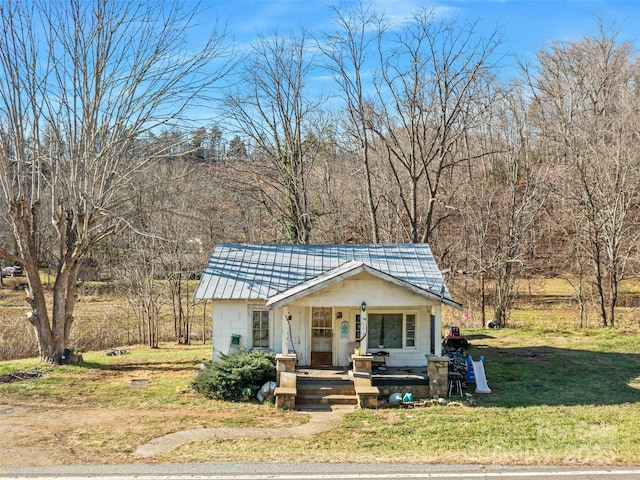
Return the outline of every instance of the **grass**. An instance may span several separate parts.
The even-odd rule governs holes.
[[[640,337],[637,332],[606,330],[541,329],[466,330],[472,345],[469,351],[474,357],[484,356],[491,395],[474,395],[477,405],[471,406],[454,402],[446,406],[409,409],[358,410],[345,416],[340,426],[328,432],[308,437],[258,439],[249,438],[191,443],[150,459],[155,462],[218,461],[261,461],[384,462],[515,464],[559,464],[630,465],[640,463],[640,433],[636,427],[640,412]],[[85,352],[83,365],[58,367],[37,380],[0,385],[0,397],[6,402],[42,402],[61,407],[144,411],[144,420],[127,425],[110,424],[73,429],[65,434],[75,451],[85,451],[84,461],[135,462],[132,453],[137,445],[175,430],[202,427],[240,427],[249,429],[295,425],[305,421],[304,414],[276,410],[271,404],[213,402],[192,392],[178,393],[189,382],[200,362],[209,358],[209,348],[163,345],[161,349],[133,348],[129,354],[110,358],[102,352]],[[0,363],[0,374],[39,367],[34,359]],[[128,387],[131,378],[151,378],[149,388],[138,390]]]
[[[640,433],[636,427],[640,412],[640,338],[638,334],[605,329],[588,330],[504,329],[495,331],[483,330],[468,331],[472,344],[470,353],[477,357],[484,356],[487,375],[493,392],[489,395],[475,395],[477,405],[469,406],[458,403],[427,408],[405,409],[360,410],[346,416],[341,426],[325,434],[309,438],[256,440],[242,439],[221,443],[201,442],[181,446],[174,454],[187,461],[199,461],[207,457],[213,461],[287,460],[384,462],[513,464],[636,465],[640,462]],[[170,461],[172,456],[164,456],[161,460]]]
[[[166,344],[161,348],[152,350],[142,346],[129,348],[124,355],[108,356],[103,352],[83,352],[83,363],[78,365],[66,365],[55,368],[39,365],[36,359],[5,362],[0,363],[0,374],[18,370],[43,369],[49,373],[35,382],[19,382],[0,385],[0,390],[3,396],[15,396],[37,400],[45,400],[72,406],[97,406],[113,408],[158,408],[186,403],[194,405],[202,405],[206,400],[197,396],[192,396],[185,402],[184,396],[177,393],[180,387],[187,387],[194,373],[202,362],[210,359],[210,346],[181,346]],[[130,389],[131,379],[145,378],[150,380],[149,387],[144,389]]]
[[[477,408],[455,407],[437,407],[426,409],[400,410],[358,411],[347,416],[340,427],[327,433],[309,438],[242,439],[226,442],[202,442],[184,445],[170,455],[161,456],[160,461],[170,461],[177,456],[186,461],[258,461],[286,461],[392,463],[560,464],[618,465],[638,463],[637,406],[613,407],[575,407]]]
[[[492,394],[474,395],[475,405],[452,403],[428,408],[360,410],[345,415],[340,426],[322,434],[305,437],[246,438],[188,443],[167,453],[146,459],[151,462],[270,461],[425,463],[640,465],[640,434],[636,425],[640,414],[640,327],[634,307],[620,307],[617,328],[576,328],[579,322],[576,306],[570,301],[571,289],[565,281],[556,279],[541,284],[533,282],[525,289],[531,297],[512,311],[509,328],[498,330],[471,328],[479,317],[476,313],[462,328],[471,341],[470,355],[485,358],[485,368]],[[210,358],[210,346],[180,346],[164,344],[158,349],[130,347],[127,355],[107,357],[103,351],[83,352],[84,364],[54,368],[39,365],[35,359],[0,362],[0,374],[39,368],[47,373],[39,379],[0,385],[0,405],[27,405],[35,412],[59,411],[62,418],[71,419],[77,410],[106,420],[59,426],[60,430],[25,431],[20,438],[7,440],[33,451],[50,448],[61,463],[120,463],[141,461],[133,455],[136,446],[162,435],[184,429],[221,427],[255,429],[297,425],[306,421],[305,414],[278,410],[269,404],[211,401],[187,389],[200,363]],[[106,319],[85,336],[105,335],[112,327],[110,311],[118,310],[117,304],[101,295],[80,302],[80,316]],[[0,290],[0,307],[24,316],[16,291]],[[133,378],[150,378],[148,389],[131,389],[130,383]],[[640,283],[631,283],[625,287],[630,295],[639,295]],[[598,327],[597,315],[590,310],[587,326]]]
[[[481,355],[485,356],[485,367],[492,386],[493,395],[482,398],[482,405],[487,406],[514,407],[574,405],[617,405],[640,402],[640,393],[637,383],[640,372],[640,340],[637,334],[604,329],[588,330],[536,330],[504,329],[488,334],[482,331],[470,332],[472,346],[469,353],[477,357]]]

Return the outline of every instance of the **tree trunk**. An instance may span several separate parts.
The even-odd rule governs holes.
[[[486,301],[485,280],[485,276],[484,272],[480,272],[481,280],[481,315],[482,327],[484,328],[486,325],[486,315],[485,311],[486,307]]]
[[[28,319],[34,328],[39,349],[40,361],[44,363],[59,364],[64,350],[69,347],[70,336],[74,318],[73,313],[77,298],[77,281],[78,267],[72,260],[71,265],[64,263],[58,269],[59,273],[54,284],[51,317],[49,315],[43,287],[36,264],[27,266],[27,280],[29,285],[27,298],[32,310],[28,315]]]
[[[603,270],[600,258],[601,258],[599,242],[595,241],[594,246],[595,255],[594,253],[595,272],[596,276],[595,281],[598,294],[599,301],[599,305],[601,321],[603,326],[608,326],[607,314],[606,307],[606,301],[604,287]]]
[[[615,310],[617,302],[618,294],[618,282],[614,271],[611,275],[609,288],[610,292],[609,296],[610,298],[609,321],[609,325],[614,328],[615,324]]]

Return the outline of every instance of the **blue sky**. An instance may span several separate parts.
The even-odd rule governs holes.
[[[424,6],[467,22],[477,22],[476,34],[488,35],[497,29],[501,33],[503,54],[512,54],[514,58],[505,57],[502,62],[503,73],[508,76],[519,73],[516,60],[534,61],[536,52],[551,42],[577,40],[589,34],[598,35],[598,18],[602,18],[606,27],[614,22],[621,41],[629,41],[640,51],[640,0],[615,1],[597,0],[443,0],[434,1],[403,0],[372,0],[372,4],[380,11],[384,11],[392,22],[399,27],[417,7]],[[214,19],[227,20],[230,33],[241,46],[255,38],[258,33],[267,34],[276,27],[283,32],[303,26],[315,34],[335,30],[331,19],[334,15],[331,5],[350,7],[357,5],[357,0],[202,0],[204,10],[198,30],[205,38]],[[211,117],[203,112],[195,118]],[[321,85],[321,76],[316,78]]]
[[[556,0],[497,0],[493,1],[473,0],[422,2],[414,0],[373,0],[375,5],[397,20],[407,17],[413,9],[420,5],[437,7],[464,20],[478,20],[480,29],[489,32],[499,27],[506,45],[514,54],[531,56],[548,42],[578,39],[589,33],[596,33],[596,16],[602,17],[607,23],[615,20],[621,33],[621,39],[630,41],[637,46],[639,40],[637,31],[640,26],[640,0],[617,1],[587,0],[560,1]],[[347,0],[204,0],[209,12],[216,13],[222,18],[229,18],[230,29],[239,40],[245,40],[260,32],[265,32],[274,27],[296,28],[302,25],[315,32],[330,29],[332,13],[330,5],[355,5],[355,1]]]

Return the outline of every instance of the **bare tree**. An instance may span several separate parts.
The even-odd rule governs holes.
[[[447,176],[464,158],[463,140],[466,133],[476,125],[483,112],[494,101],[485,85],[492,80],[493,59],[498,42],[496,37],[482,38],[477,35],[473,24],[461,25],[454,20],[438,18],[433,10],[419,9],[400,34],[392,36],[382,30],[379,34],[379,51],[380,77],[376,83],[377,94],[381,108],[377,121],[371,125],[387,155],[402,214],[406,220],[407,238],[413,242],[428,242],[435,227],[447,218],[448,210],[440,208],[451,203],[455,190],[447,185]]]
[[[3,1],[0,5],[0,108],[3,134],[0,155],[0,184],[9,209],[11,225],[17,245],[15,252],[6,249],[6,257],[23,265],[26,270],[28,285],[29,320],[35,329],[42,362],[57,362],[68,345],[77,295],[78,269],[92,248],[119,229],[126,214],[124,206],[132,193],[131,180],[148,167],[155,157],[137,156],[136,140],[179,118],[194,101],[205,96],[213,84],[227,69],[224,33],[214,29],[208,41],[197,51],[189,50],[184,41],[195,11],[182,9],[177,2],[155,3],[107,0],[52,2],[35,0],[31,2]],[[42,222],[53,222],[56,233],[56,273],[50,312],[38,270],[43,253],[37,246]],[[218,60],[215,68],[209,68],[213,60]]]
[[[638,76],[637,61],[632,55],[632,46],[627,43],[618,43],[616,31],[608,32],[600,22],[600,34],[596,37],[589,36],[575,42],[557,43],[538,53],[538,70],[529,69],[529,78],[535,97],[535,110],[538,117],[538,124],[547,146],[547,155],[568,166],[570,182],[559,182],[556,189],[578,220],[571,234],[577,236],[575,253],[578,260],[584,256],[589,259],[592,267],[590,277],[594,279],[602,326],[614,325],[619,284],[624,279],[629,260],[636,251],[640,233],[637,228],[635,210],[640,195],[640,157],[635,146],[640,126],[637,88]]]
[[[527,255],[531,249],[529,243],[535,223],[547,198],[549,189],[549,180],[552,175],[552,166],[543,162],[532,151],[529,123],[526,114],[526,102],[523,95],[519,92],[506,98],[502,123],[504,127],[504,141],[509,147],[500,159],[498,179],[503,189],[497,197],[499,201],[491,213],[496,231],[495,243],[488,250],[493,254],[490,265],[495,286],[494,312],[496,321],[501,325],[505,325],[513,302],[513,293],[515,281],[527,270]]]
[[[309,199],[308,178],[326,133],[325,123],[320,114],[322,99],[310,91],[309,78],[315,63],[316,53],[310,48],[308,32],[303,31],[284,36],[277,32],[267,36],[262,34],[254,45],[248,60],[245,64],[240,87],[227,97],[228,111],[236,126],[251,143],[253,160],[235,167],[250,168],[252,172],[252,181],[262,204],[272,218],[282,229],[282,239],[298,243],[308,243],[315,215]]]
[[[377,244],[380,240],[380,231],[378,217],[378,203],[373,185],[371,131],[369,126],[373,112],[372,100],[366,93],[367,87],[371,87],[367,80],[371,73],[366,70],[367,61],[374,52],[369,47],[375,47],[376,32],[381,30],[381,18],[371,7],[361,3],[353,9],[343,12],[335,9],[338,32],[324,35],[323,41],[320,45],[323,52],[328,59],[328,67],[341,92],[345,104],[348,123],[345,132],[355,140],[357,154],[360,158],[363,170],[372,241]]]
[[[136,319],[137,327],[137,340],[145,343],[151,348],[157,348],[161,339],[161,311],[166,298],[164,291],[165,287],[157,281],[158,272],[157,257],[157,240],[151,236],[141,236],[133,235],[129,247],[128,255],[129,261],[118,270],[118,284],[124,293]]]
[[[550,178],[553,172],[552,165],[541,162],[539,156],[535,155],[535,142],[527,116],[527,102],[520,88],[512,88],[508,93],[500,95],[500,101],[494,102],[489,114],[485,116],[485,126],[477,131],[470,142],[474,151],[486,152],[479,160],[468,163],[468,179],[458,192],[463,201],[460,207],[471,259],[471,270],[480,276],[482,320],[484,325],[486,279],[491,283],[493,294],[494,319],[500,325],[505,326],[514,300],[515,281],[532,267],[528,254],[532,249],[532,233],[548,196]]]

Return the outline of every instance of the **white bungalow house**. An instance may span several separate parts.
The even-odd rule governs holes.
[[[388,366],[424,366],[426,355],[441,356],[441,309],[444,304],[461,310],[461,305],[453,300],[427,244],[315,245],[282,245],[216,244],[202,276],[194,298],[213,300],[213,359],[236,348],[263,349],[276,353],[295,354],[299,366],[347,366],[356,348],[363,354],[382,350],[389,353],[385,360]]]

